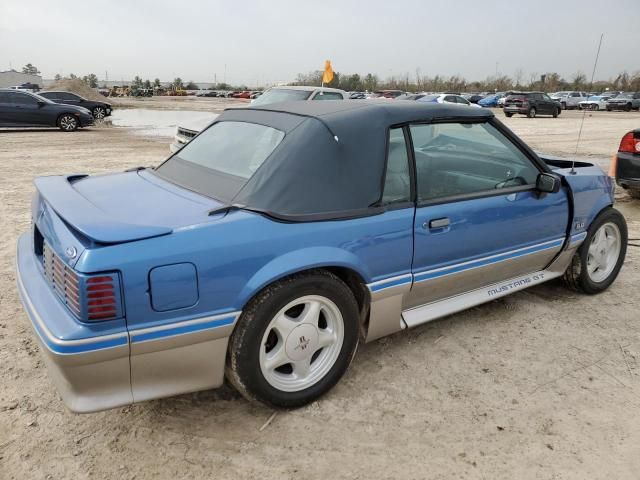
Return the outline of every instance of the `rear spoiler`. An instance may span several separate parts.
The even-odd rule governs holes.
[[[125,223],[111,217],[106,213],[91,203],[73,187],[73,182],[86,177],[86,175],[73,175],[71,176],[50,176],[35,178],[34,184],[40,195],[61,218],[74,229],[96,242],[108,244],[128,242],[170,234],[173,230],[170,227]]]

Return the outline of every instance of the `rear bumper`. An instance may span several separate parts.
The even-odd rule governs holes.
[[[175,318],[163,323],[127,331],[123,323],[120,331],[95,331],[107,323],[87,325],[77,321],[60,301],[46,282],[39,266],[39,258],[34,254],[33,235],[24,234],[18,239],[16,262],[16,276],[19,295],[35,332],[51,378],[67,407],[74,412],[83,413],[104,410],[147,400],[218,387],[223,383],[228,339],[241,312],[230,312],[204,317]]]
[[[34,252],[32,239],[29,234],[24,234],[18,239],[16,262],[16,276],[19,295],[38,339],[51,378],[67,407],[72,411],[81,413],[102,410],[132,403],[133,399],[130,380],[129,347],[128,334],[123,332],[72,339],[54,332],[53,325],[73,326],[78,323],[59,301],[44,279],[38,267],[38,260]]]
[[[513,106],[505,106],[504,108],[504,112],[506,113],[510,113],[527,114],[529,110],[529,108],[524,108]]]
[[[617,156],[616,179],[616,183],[620,186],[626,189],[640,189],[640,154],[627,153],[623,152],[619,152]]]

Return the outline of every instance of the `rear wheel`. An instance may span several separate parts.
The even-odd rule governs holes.
[[[513,115],[513,113],[509,113],[505,112],[505,116],[508,117],[512,117]]]
[[[59,117],[58,122],[58,127],[62,130],[68,132],[74,131],[78,128],[79,124],[78,119],[74,115],[70,114],[64,114]]]
[[[626,222],[622,214],[613,208],[607,208],[601,212],[591,224],[584,242],[575,254],[569,267],[564,275],[565,283],[572,289],[589,294],[594,294],[602,292],[610,286],[616,278],[622,266],[626,254],[627,238],[627,227]]]
[[[535,118],[536,114],[536,109],[533,107],[531,107],[528,112],[528,115],[526,115],[530,118]]]
[[[560,113],[560,109],[558,108],[554,108],[553,113],[553,118],[557,118],[558,117]]]
[[[333,387],[343,375],[355,354],[359,339],[359,309],[351,290],[337,277],[323,269],[299,274],[274,283],[258,294],[246,307],[230,339],[226,374],[228,379],[245,398],[259,401],[274,407],[290,408],[304,405],[316,399]]]
[[[632,107],[632,105],[633,104],[630,103],[626,104],[624,108],[627,112],[631,111]]]

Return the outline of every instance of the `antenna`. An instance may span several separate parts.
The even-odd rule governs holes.
[[[572,160],[572,165],[570,173],[575,175],[575,156],[577,155],[585,118],[586,114],[586,109],[583,109],[583,114],[578,135],[574,157]],[[602,33],[600,38],[593,68],[590,82],[589,87],[589,91],[592,90],[594,78],[598,61],[602,43],[603,39],[604,33]]]

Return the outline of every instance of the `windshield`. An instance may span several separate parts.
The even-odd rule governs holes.
[[[417,100],[425,102],[434,101],[438,98],[439,98],[440,95],[425,95],[420,98]]]
[[[307,100],[313,91],[311,90],[284,89],[278,88],[276,89],[270,89],[252,102],[252,105],[264,105],[281,102],[301,100]]]
[[[228,203],[247,182],[281,142],[284,137],[284,132],[267,126],[252,123],[232,121],[216,122],[186,145],[168,160],[155,170],[159,175],[187,188],[201,193],[216,192],[216,198]]]
[[[632,95],[628,93],[622,93],[615,98],[620,99],[631,99],[632,97]]]

